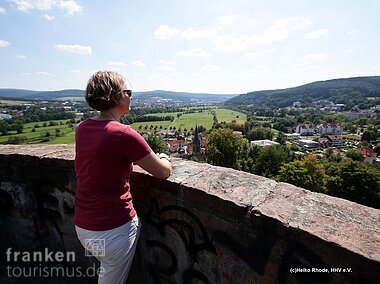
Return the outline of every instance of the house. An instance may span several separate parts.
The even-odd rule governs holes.
[[[292,143],[301,147],[309,148],[313,148],[320,147],[320,143],[316,141],[308,140],[304,139],[300,139],[295,141]]]
[[[166,141],[169,148],[170,152],[178,152],[183,146],[187,146],[189,143],[187,141],[183,140],[179,140],[176,138],[170,138],[167,140]]]
[[[377,153],[372,149],[368,147],[360,147],[356,149],[363,154],[364,162],[375,162],[377,159]]]
[[[329,139],[324,137],[325,138],[319,138],[318,141],[322,147],[326,147],[325,148],[333,146],[332,145],[332,144]]]
[[[328,135],[327,138],[331,146],[334,147],[342,146],[343,145],[343,141],[341,137],[337,135]]]
[[[318,133],[321,134],[341,134],[342,132],[342,128],[340,124],[338,123],[326,123],[322,124],[319,124],[316,128]]]
[[[296,126],[296,133],[299,133],[301,135],[313,135],[314,133],[314,127],[311,125],[303,124]]]

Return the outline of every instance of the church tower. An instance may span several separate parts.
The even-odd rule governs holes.
[[[200,140],[198,134],[198,128],[196,124],[194,135],[193,142],[192,141],[193,147],[193,154],[199,154],[200,152]]]

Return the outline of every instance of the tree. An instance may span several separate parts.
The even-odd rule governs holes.
[[[261,127],[254,127],[256,128],[252,128],[247,134],[246,132],[246,138],[250,141],[256,140],[260,140],[267,139],[272,140],[273,136],[273,134],[271,130],[267,128]]]
[[[376,131],[372,130],[367,130],[363,132],[361,139],[361,141],[365,141],[369,142],[374,141],[377,139],[378,135]]]
[[[359,151],[355,149],[349,149],[346,154],[347,157],[350,158],[355,161],[363,161],[363,154]]]
[[[5,121],[4,120],[0,120],[0,129],[1,135],[7,135],[9,130],[10,130],[9,124]]]
[[[275,146],[264,147],[259,153],[256,163],[256,174],[262,175],[268,177],[273,177],[277,175],[283,163],[291,162],[294,158],[294,154],[291,153],[289,149],[285,146],[273,145]]]
[[[286,135],[282,132],[280,130],[276,138],[276,142],[282,144],[282,145],[286,143]]]
[[[320,163],[315,155],[305,155],[301,161],[296,161],[285,164],[282,166],[279,172],[279,181],[284,181],[303,188],[318,192],[323,192],[325,187],[326,179],[325,170],[322,164]]]
[[[378,154],[380,154],[380,143],[376,143],[378,144],[374,147],[374,151]]]
[[[17,133],[19,134],[23,132],[24,124],[21,122],[23,121],[17,120],[13,126],[13,129],[16,130]]]
[[[349,160],[345,160],[340,163],[328,164],[327,167],[326,172],[329,176],[327,179],[327,193],[331,195],[343,198],[369,206],[380,209],[380,172],[376,169],[357,161]]]
[[[205,157],[207,162],[214,165],[228,167],[238,169],[239,165],[238,161],[240,148],[242,147],[242,138],[237,136],[232,133],[232,129],[224,128],[219,128],[212,131],[208,138],[208,143],[205,150]]]
[[[27,139],[27,137],[22,135],[20,136],[10,136],[8,139],[7,143],[10,144],[19,144],[24,143]]]
[[[168,147],[166,143],[161,139],[157,136],[153,134],[149,135],[148,134],[147,142],[148,144],[155,153],[163,153],[168,152]]]

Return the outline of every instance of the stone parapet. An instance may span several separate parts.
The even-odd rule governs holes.
[[[380,283],[380,210],[374,209],[348,201],[313,192],[285,183],[278,183],[273,180],[236,170],[173,158],[174,173],[167,181],[152,177],[139,167],[135,167],[131,179],[132,192],[135,206],[143,224],[139,245],[129,279],[130,283],[358,283]],[[4,275],[5,249],[11,246],[20,250],[36,250],[47,247],[57,251],[75,251],[77,255],[76,264],[84,267],[98,263],[92,258],[84,256],[84,251],[76,238],[73,222],[74,200],[76,185],[74,166],[75,148],[71,145],[2,145],[0,149],[0,226],[5,227],[0,229],[0,281]],[[73,279],[68,279],[66,283],[74,283]],[[96,279],[86,279],[90,282]]]

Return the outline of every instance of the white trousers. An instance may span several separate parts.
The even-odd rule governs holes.
[[[100,271],[98,281],[99,284],[123,284],[126,282],[136,249],[137,242],[139,237],[141,224],[137,214],[131,221],[119,227],[110,230],[100,231],[94,231],[88,230],[75,226],[78,238],[83,246],[100,261]]]

